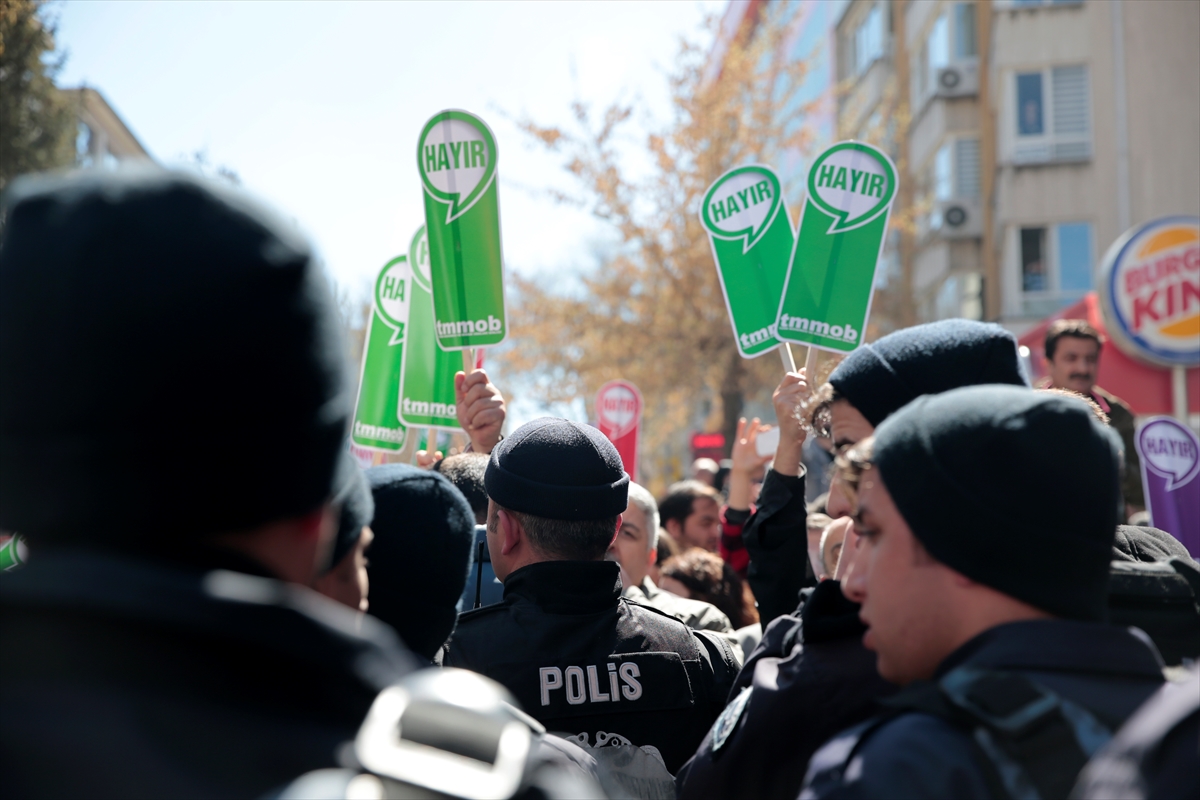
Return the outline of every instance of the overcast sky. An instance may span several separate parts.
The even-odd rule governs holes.
[[[498,139],[504,249],[508,267],[525,273],[558,273],[590,264],[589,246],[607,233],[582,210],[556,206],[535,191],[548,186],[570,187],[557,157],[530,145],[509,118],[527,115],[540,123],[568,124],[570,103],[577,97],[599,109],[614,100],[641,97],[666,118],[667,80],[680,35],[697,36],[704,15],[723,11],[725,0],[657,2],[364,2],[109,2],[76,0],[60,4],[59,44],[70,53],[59,83],[67,87],[84,83],[100,90],[156,159],[167,164],[204,149],[210,162],[236,170],[245,187],[294,217],[314,242],[334,278],[348,290],[366,296],[373,277],[386,260],[402,252],[422,220],[421,189],[416,168],[416,138],[425,120],[444,108],[464,108],[487,119]]]

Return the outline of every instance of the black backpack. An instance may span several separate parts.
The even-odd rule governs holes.
[[[877,727],[901,714],[916,711],[939,717],[968,735],[977,751],[991,797],[1015,800],[1035,800],[1066,797],[1089,759],[1112,738],[1112,728],[1096,718],[1092,713],[1021,674],[964,666],[953,670],[937,681],[921,681],[879,702],[889,709],[871,728]],[[859,740],[859,746],[870,733],[868,729]]]
[[[1109,622],[1116,625],[1137,627],[1150,636],[1168,666],[1180,665],[1184,658],[1200,659],[1200,606],[1197,601],[1200,596],[1200,567],[1190,558],[1175,557],[1165,561],[1112,561],[1108,599]]]

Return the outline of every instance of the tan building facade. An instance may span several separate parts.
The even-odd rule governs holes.
[[[906,229],[897,253],[918,321],[957,316],[1000,321],[1018,334],[1094,288],[1096,269],[1109,245],[1132,225],[1167,214],[1200,214],[1200,3],[1174,0],[896,0],[853,0],[837,22],[840,136],[878,139],[880,123],[887,129],[909,188],[900,214]]]

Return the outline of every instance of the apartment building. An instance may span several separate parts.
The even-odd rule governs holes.
[[[1200,215],[1200,86],[1195,42],[1200,38],[1200,3],[1169,0],[896,0],[852,0],[836,22],[839,137],[873,139],[894,151],[906,185],[898,210],[906,232],[893,254],[910,289],[917,321],[956,316],[995,320],[1020,333],[1093,289],[1097,265],[1110,244],[1132,225],[1166,214]]]
[[[76,145],[78,166],[86,167],[114,167],[121,162],[131,160],[152,160],[152,157],[118,114],[97,89],[85,87],[62,90],[74,106],[78,120],[78,131]]]

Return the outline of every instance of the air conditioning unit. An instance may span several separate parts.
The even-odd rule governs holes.
[[[936,93],[938,97],[949,98],[975,96],[978,92],[978,63],[974,61],[961,61],[939,69],[937,73]]]
[[[981,237],[983,232],[982,217],[979,201],[971,199],[953,198],[939,203],[937,211],[941,224],[939,230],[940,236],[945,239],[965,239]]]

